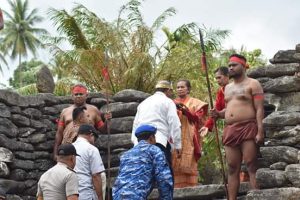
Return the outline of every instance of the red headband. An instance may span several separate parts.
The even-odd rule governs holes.
[[[229,61],[232,62],[237,62],[241,64],[248,69],[249,67],[249,65],[242,59],[234,56],[232,57],[231,57]]]
[[[86,88],[82,86],[75,86],[74,88],[73,86],[72,93],[72,94],[81,93],[83,94],[87,94],[87,88]]]

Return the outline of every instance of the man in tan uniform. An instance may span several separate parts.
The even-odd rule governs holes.
[[[247,77],[246,70],[248,67],[245,57],[238,54],[234,54],[230,56],[229,63],[229,74],[233,81],[233,82],[227,85],[225,89],[225,95],[226,109],[222,112],[214,111],[216,116],[225,117],[226,126],[225,126],[222,140],[225,147],[226,159],[228,167],[228,186],[229,200],[236,200],[240,182],[239,177],[241,163],[243,159],[247,166],[250,179],[250,184],[253,189],[258,189],[255,176],[257,168],[257,145],[263,143],[264,139],[263,125],[262,122],[264,116],[263,99],[263,90],[260,84],[257,80]]]
[[[62,144],[58,149],[57,164],[42,175],[38,183],[37,196],[37,200],[58,200],[62,199],[71,200],[78,200],[78,194],[79,196],[78,187],[78,180],[75,171],[73,170],[75,166],[76,162],[76,156],[78,156],[75,147],[71,144]]]

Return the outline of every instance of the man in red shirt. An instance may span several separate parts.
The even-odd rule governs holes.
[[[218,111],[222,111],[225,107],[224,94],[225,87],[229,82],[229,72],[228,67],[222,66],[221,66],[214,71],[215,75],[215,78],[217,82],[220,87],[217,92],[215,104],[214,110],[215,108],[217,115],[215,116],[211,116],[206,122],[204,126],[200,131],[200,132],[205,131],[203,132],[208,132],[204,129],[208,129],[211,132],[213,129],[214,124],[214,120],[213,118],[217,119],[219,118],[218,113]]]

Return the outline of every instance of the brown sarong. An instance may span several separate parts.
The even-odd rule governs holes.
[[[252,119],[253,120],[249,120],[232,124],[230,125],[226,125],[223,132],[222,143],[223,141],[224,146],[228,146],[235,147],[241,145],[244,141],[249,140],[254,140],[258,130],[256,120]]]

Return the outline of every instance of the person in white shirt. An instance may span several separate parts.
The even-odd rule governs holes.
[[[171,99],[173,92],[172,87],[170,82],[163,80],[164,81],[159,81],[155,87],[156,91],[153,95],[149,97],[139,104],[135,118],[133,124],[132,135],[131,139],[134,145],[138,144],[137,138],[135,136],[135,132],[136,128],[143,124],[150,124],[157,128],[157,132],[155,136],[156,140],[156,144],[165,154],[166,158],[172,172],[171,163],[171,147],[170,142],[175,149],[179,158],[181,155],[181,124],[177,112],[175,103]]]
[[[96,130],[92,125],[84,124],[79,127],[78,133],[78,137],[73,144],[75,147],[77,152],[80,153],[80,157],[76,157],[76,164],[74,169],[78,177],[79,185],[79,200],[103,200],[102,183],[101,173],[105,171],[105,169],[98,149],[93,145],[95,141],[95,137],[98,137],[98,134]]]

